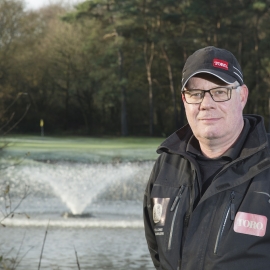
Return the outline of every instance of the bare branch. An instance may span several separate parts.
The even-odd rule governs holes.
[[[19,214],[21,213],[16,213],[16,211],[20,206],[21,204],[29,194],[28,192],[29,190],[29,186],[25,186],[25,189],[23,197],[21,199],[17,205],[12,209],[11,206],[11,201],[9,197],[9,200],[10,204],[8,207],[7,202],[6,196],[8,196],[6,192],[5,196],[5,213],[4,213],[1,211],[3,215],[3,217],[0,221],[0,224],[4,226],[5,226],[2,222],[9,217],[15,214]],[[9,194],[10,191],[8,191],[8,194]],[[9,187],[8,188],[9,190]]]
[[[24,113],[20,119],[7,131],[2,135],[6,135],[8,133],[20,123],[25,116],[28,111],[30,107],[30,104],[28,104]]]
[[[77,252],[75,247],[74,245],[74,249],[76,258],[77,266],[78,266],[78,270],[82,269],[80,267],[79,258],[78,260]]]
[[[15,113],[13,112],[10,117],[8,121],[0,128],[0,131],[8,125],[12,120],[15,115]]]
[[[14,260],[14,264],[13,262],[14,266],[14,269],[16,269],[15,265],[17,260],[18,260],[21,249],[25,238],[25,231],[23,237],[23,238],[20,244],[20,246],[17,252],[17,254]]]
[[[18,93],[16,97],[10,105],[4,110],[3,114],[5,114],[16,102],[21,96],[22,95],[27,95],[27,93]]]
[[[39,263],[38,270],[40,270],[41,262],[44,248],[45,244],[48,231],[50,221],[49,219],[47,226],[44,238],[41,252],[40,257]]]

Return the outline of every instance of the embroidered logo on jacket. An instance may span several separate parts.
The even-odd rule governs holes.
[[[234,224],[234,231],[238,233],[246,234],[256,236],[263,237],[265,234],[267,225],[267,221],[268,221],[266,216],[249,213],[242,212],[238,212],[235,219]]]
[[[167,209],[168,205],[170,199],[168,198],[152,198],[153,212],[153,219],[154,223],[158,226],[164,226],[165,222]]]

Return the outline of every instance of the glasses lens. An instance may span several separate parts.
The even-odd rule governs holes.
[[[229,99],[230,98],[229,96],[229,92],[230,90],[225,87],[221,87],[217,88],[210,90],[211,95],[214,101],[225,101]]]
[[[185,99],[187,103],[201,103],[202,100],[204,96],[203,90],[186,90],[188,91],[184,91]]]

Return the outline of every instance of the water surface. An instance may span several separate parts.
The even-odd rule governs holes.
[[[29,195],[23,201],[14,218],[4,220],[5,227],[0,227],[0,254],[9,259],[14,259],[18,264],[16,269],[27,270],[38,269],[41,251],[47,225],[49,224],[41,264],[41,269],[78,269],[75,252],[77,252],[78,259],[81,269],[91,269],[95,270],[108,269],[134,269],[147,270],[154,269],[149,254],[144,235],[142,216],[142,202],[145,186],[154,162],[94,163],[96,164],[63,162],[42,162],[30,160],[26,160],[16,166],[7,168],[2,175],[3,182],[2,187],[10,185],[10,196],[13,207],[18,204],[25,191],[26,186],[29,187]],[[7,202],[3,196],[1,202],[3,207]],[[66,217],[73,215],[76,217]]]

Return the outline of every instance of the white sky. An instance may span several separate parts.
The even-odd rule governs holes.
[[[71,5],[81,2],[83,2],[83,0],[24,0],[25,4],[27,10],[33,9],[35,10],[41,8],[41,7],[49,5],[55,3],[67,3]]]

